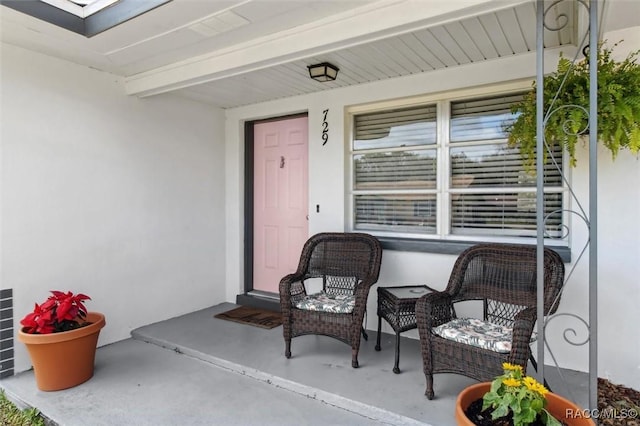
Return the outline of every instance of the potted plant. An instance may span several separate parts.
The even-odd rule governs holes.
[[[95,355],[99,333],[105,324],[104,315],[96,312],[88,312],[83,302],[91,299],[83,294],[75,294],[71,292],[51,291],[52,295],[42,304],[35,304],[35,309],[21,320],[22,329],[18,333],[18,339],[26,345],[31,359],[38,388],[45,391],[59,390],[69,388],[85,382],[93,376]]]
[[[615,61],[612,56],[613,50],[618,44],[609,49],[602,42],[598,47],[598,82],[597,95],[598,125],[598,140],[609,149],[614,159],[620,150],[627,149],[636,155],[640,150],[640,76],[639,51],[632,52],[622,62]],[[543,85],[545,122],[545,140],[550,147],[562,145],[569,155],[570,166],[575,166],[576,162],[575,154],[576,144],[588,130],[589,92],[589,62],[588,57],[574,63],[561,55],[556,71],[545,77]],[[536,90],[527,93],[522,101],[513,106],[512,113],[519,115],[511,124],[506,125],[505,130],[508,134],[509,145],[518,147],[528,169],[534,169],[536,153]]]
[[[576,426],[594,426],[593,422],[583,414],[584,410],[559,395],[549,392],[545,387],[530,376],[523,376],[523,371],[521,366],[508,363],[503,363],[504,374],[497,377],[491,382],[486,382],[473,385],[462,391],[457,398],[455,415],[458,425],[490,425],[503,426],[512,425],[517,426],[536,425],[559,426],[563,425]]]

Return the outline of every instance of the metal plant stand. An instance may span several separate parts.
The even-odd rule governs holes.
[[[536,51],[537,56],[536,85],[538,89],[536,93],[537,109],[537,150],[536,155],[537,193],[542,194],[544,190],[544,178],[543,161],[545,152],[550,153],[544,131],[547,121],[560,108],[574,108],[582,110],[588,118],[588,126],[575,134],[589,134],[589,203],[588,212],[582,207],[566,177],[563,177],[569,188],[570,196],[577,208],[556,211],[544,217],[544,197],[537,197],[536,205],[537,211],[538,281],[538,319],[537,330],[542,339],[537,351],[539,367],[537,373],[539,380],[544,380],[545,348],[549,351],[552,359],[559,370],[553,351],[545,337],[545,329],[548,323],[558,317],[573,318],[585,326],[587,333],[586,339],[579,341],[570,340],[567,336],[577,334],[573,328],[567,327],[564,334],[564,340],[571,345],[578,346],[589,344],[589,409],[597,409],[597,315],[598,311],[597,292],[598,285],[597,274],[598,253],[597,230],[597,138],[598,130],[597,91],[598,59],[597,55],[599,39],[598,14],[598,0],[537,0]],[[586,224],[589,236],[588,241],[575,261],[565,280],[569,281],[578,263],[588,248],[589,260],[589,316],[587,320],[573,313],[556,313],[545,320],[543,313],[543,257],[542,252],[544,244],[546,222],[550,215],[564,213],[574,215]],[[582,39],[576,40],[578,49],[572,63],[577,62],[580,52],[588,57],[590,82],[589,89],[589,110],[576,105],[556,107],[553,101],[549,110],[544,110],[544,94],[542,89],[544,80],[544,31],[559,31],[567,26],[569,19],[568,14],[561,14],[555,22],[546,22],[547,13],[558,5],[571,1],[575,9],[574,16],[578,16],[579,9],[584,8],[587,13],[586,31]],[[550,157],[556,165],[562,159],[554,159],[552,153]],[[562,85],[558,91],[563,91]]]

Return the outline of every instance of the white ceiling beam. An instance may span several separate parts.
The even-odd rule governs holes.
[[[241,74],[311,56],[317,55],[412,31],[514,6],[531,0],[440,0],[427,2],[423,0],[381,0],[353,10],[244,43],[128,77],[125,81],[126,90],[129,95],[149,96]]]

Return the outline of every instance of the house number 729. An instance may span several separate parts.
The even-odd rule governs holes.
[[[322,134],[323,146],[327,144],[328,138],[328,123],[327,121],[328,109],[323,110],[323,120],[322,124],[323,128]]]

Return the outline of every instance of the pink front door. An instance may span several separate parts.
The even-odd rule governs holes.
[[[253,289],[273,293],[278,293],[279,280],[287,274],[296,270],[302,247],[308,237],[308,117],[295,118],[261,123],[254,125],[254,241],[253,264]]]

